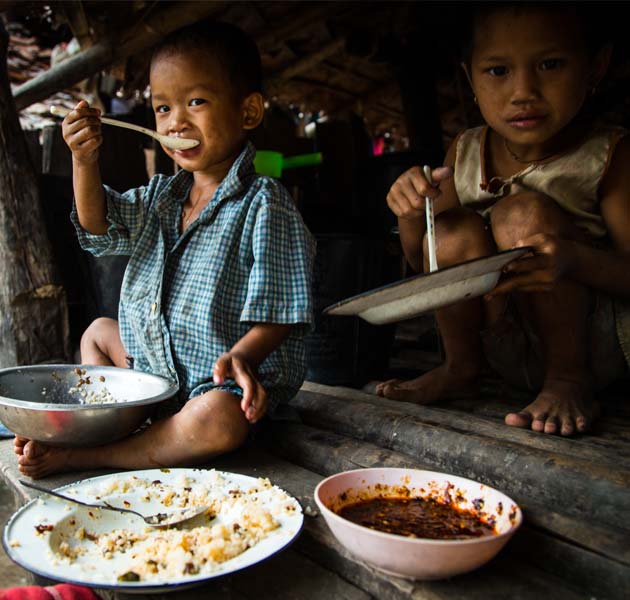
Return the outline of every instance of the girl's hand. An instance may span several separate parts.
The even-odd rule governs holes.
[[[267,395],[265,390],[256,377],[248,362],[237,354],[229,353],[225,353],[219,357],[214,366],[213,375],[214,384],[222,384],[228,378],[232,379],[243,389],[243,396],[241,402],[241,407],[248,421],[253,424],[259,420],[265,414],[267,407]]]
[[[574,248],[574,242],[556,236],[552,234],[537,234],[519,241],[514,247],[532,246],[533,252],[510,263],[503,269],[510,277],[498,284],[485,298],[490,298],[516,290],[524,292],[531,292],[550,291],[557,283],[571,272],[573,266]]]
[[[64,119],[62,123],[62,133],[64,140],[72,151],[73,159],[78,162],[84,164],[92,164],[98,161],[98,149],[102,142],[100,115],[100,109],[90,108],[86,101],[82,100],[75,107]]]
[[[425,203],[425,197],[437,198],[440,194],[439,187],[435,187],[442,181],[452,176],[454,170],[450,167],[439,167],[432,171],[433,186],[426,180],[422,168],[416,166],[401,174],[391,187],[387,197],[387,204],[392,211],[399,219],[410,220],[420,219],[424,217]]]

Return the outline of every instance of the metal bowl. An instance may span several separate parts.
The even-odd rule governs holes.
[[[175,395],[178,389],[175,383],[165,378],[135,370],[111,367],[80,365],[38,365],[0,369],[0,421],[13,432],[23,437],[53,445],[70,446],[89,446],[102,444],[122,438],[134,431],[147,419],[155,405]],[[78,385],[81,378],[84,382]]]

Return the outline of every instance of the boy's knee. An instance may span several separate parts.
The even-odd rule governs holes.
[[[515,194],[499,200],[491,210],[491,224],[494,238],[499,249],[508,249],[513,247],[519,240],[538,233],[558,233],[562,231],[565,219],[561,210],[553,200],[544,194],[530,191]]]
[[[438,215],[435,225],[436,251],[439,266],[443,267],[490,254],[494,251],[491,238],[486,223],[482,217],[473,211],[463,208],[454,208]],[[423,241],[424,257],[428,256],[428,243],[426,234]]]
[[[248,437],[250,426],[241,408],[239,399],[228,392],[218,392],[214,391],[203,395],[195,402],[193,419],[195,430],[194,435],[201,444],[213,449],[220,448],[222,452],[232,451],[243,445]]]

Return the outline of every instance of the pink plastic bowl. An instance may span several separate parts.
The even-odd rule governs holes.
[[[339,542],[358,558],[389,574],[416,579],[441,579],[471,571],[486,563],[500,551],[522,522],[522,511],[509,497],[490,487],[465,478],[437,472],[399,468],[369,468],[339,473],[325,479],[315,488],[315,500],[330,529]],[[413,538],[373,530],[346,520],[335,513],[343,506],[364,499],[399,495],[395,490],[401,486],[409,491],[412,496],[440,498],[449,497],[456,506],[465,509],[476,509],[487,518],[495,522],[498,534],[479,538],[440,540]]]

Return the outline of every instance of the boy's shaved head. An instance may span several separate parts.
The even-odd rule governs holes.
[[[242,99],[252,93],[262,91],[262,72],[261,61],[258,49],[254,41],[244,32],[239,28],[229,23],[203,20],[172,32],[154,47],[151,63],[161,56],[177,52],[185,52],[193,50],[204,50],[215,60],[218,66],[222,69],[238,100]]]

